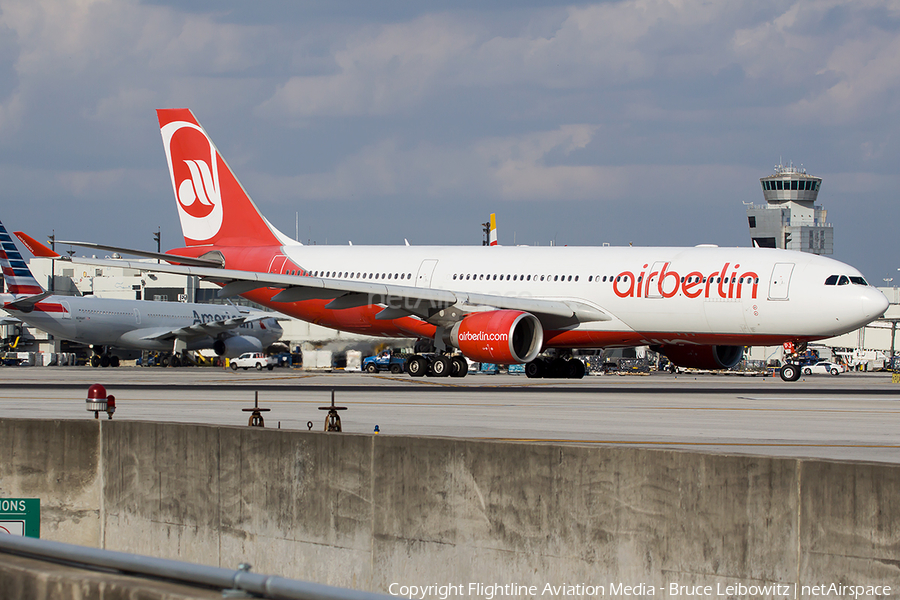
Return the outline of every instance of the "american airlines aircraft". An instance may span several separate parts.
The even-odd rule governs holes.
[[[174,264],[159,269],[209,278],[221,284],[220,296],[240,295],[295,317],[345,331],[378,336],[433,339],[437,354],[413,357],[407,364],[410,375],[465,376],[467,363],[455,350],[472,360],[505,364],[525,363],[528,377],[582,377],[585,369],[579,360],[561,358],[575,349],[648,345],[684,368],[727,369],[741,361],[744,346],[793,343],[802,348],[806,343],[855,330],[882,315],[889,303],[850,265],[812,254],[764,248],[676,247],[304,246],[276,229],[264,218],[189,109],[161,109],[158,118],[186,246],[161,255]],[[798,366],[786,363],[780,374],[786,381],[800,378]],[[549,347],[559,349],[560,358],[544,359],[538,355]],[[127,263],[127,267],[147,269],[145,263]],[[92,265],[108,262],[75,259]]]
[[[182,351],[212,348],[221,356],[232,358],[244,352],[261,351],[282,337],[282,328],[270,314],[233,306],[172,302],[163,302],[54,295],[44,289],[34,277],[5,227],[0,222],[0,264],[10,294],[0,294],[0,307],[23,322],[62,339],[84,343],[93,346],[92,366],[118,366],[119,358],[109,352],[111,347],[173,352],[169,365],[180,366]],[[34,255],[61,259],[60,255],[21,232],[16,233]]]

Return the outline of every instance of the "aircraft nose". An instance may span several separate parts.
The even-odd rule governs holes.
[[[874,288],[867,288],[862,297],[862,311],[867,323],[882,316],[889,306],[889,301],[882,292]]]

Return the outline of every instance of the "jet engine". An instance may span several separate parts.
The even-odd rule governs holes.
[[[662,353],[674,364],[681,367],[713,370],[728,369],[736,365],[743,357],[743,346],[724,346],[710,345],[706,346],[684,345],[661,345],[659,346],[651,346],[652,350]]]
[[[223,356],[226,358],[235,358],[246,352],[260,352],[263,350],[261,341],[255,337],[235,335],[230,337],[217,339],[213,345],[213,349],[218,356]]]
[[[451,345],[460,349],[465,356],[475,361],[505,364],[514,364],[530,362],[539,354],[543,343],[543,330],[539,320],[532,314],[526,312],[510,310],[499,310],[470,314],[464,318],[451,329],[448,341]]]

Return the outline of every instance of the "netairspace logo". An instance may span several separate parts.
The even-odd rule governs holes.
[[[512,596],[521,597],[536,597],[540,596],[554,598],[574,597],[583,598],[599,598],[607,596],[641,597],[663,595],[678,598],[691,598],[706,597],[727,598],[753,596],[763,596],[788,599],[796,597],[797,584],[772,583],[749,585],[741,583],[706,585],[682,585],[674,582],[661,586],[639,583],[635,585],[628,585],[620,582],[596,585],[582,583],[555,585],[548,583],[543,586],[533,585],[489,583],[405,585],[396,582],[390,584],[388,591],[393,596],[422,600],[429,597],[444,600],[454,597],[479,598],[490,600]],[[822,596],[854,599],[891,596],[891,586],[881,585],[847,585],[835,583],[801,586],[801,596],[814,597]]]

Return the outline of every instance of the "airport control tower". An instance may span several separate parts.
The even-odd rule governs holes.
[[[760,179],[767,205],[749,205],[747,212],[752,246],[795,250],[830,256],[833,252],[833,226],[826,222],[827,211],[815,203],[823,179],[808,175],[803,167],[777,165],[774,174]]]

